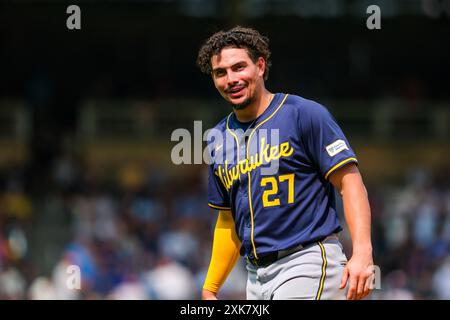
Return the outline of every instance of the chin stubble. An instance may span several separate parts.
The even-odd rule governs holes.
[[[252,100],[253,99],[250,98],[246,99],[243,103],[239,104],[232,104],[233,109],[237,110],[241,110],[245,108],[251,104]]]

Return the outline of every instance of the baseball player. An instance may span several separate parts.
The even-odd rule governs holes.
[[[203,72],[211,75],[215,86],[224,99],[232,105],[233,111],[215,126],[215,138],[209,137],[212,163],[209,167],[209,182],[208,201],[210,207],[219,210],[214,236],[211,261],[202,291],[202,299],[217,299],[217,294],[240,255],[245,257],[248,274],[246,299],[362,299],[370,293],[371,268],[373,264],[370,231],[370,210],[366,190],[357,166],[357,159],[349,143],[333,117],[324,106],[296,95],[283,93],[270,93],[265,86],[271,64],[268,38],[251,28],[236,27],[213,35],[202,45],[196,62]],[[336,212],[335,188],[342,197],[346,219],[352,240],[352,257],[348,262],[338,236],[342,228]]]

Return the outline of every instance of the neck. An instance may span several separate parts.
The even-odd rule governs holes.
[[[253,102],[245,108],[241,110],[234,110],[237,119],[241,122],[247,122],[251,121],[255,119],[263,113],[268,107],[274,95],[270,92],[264,88],[261,94],[257,95],[257,96]]]

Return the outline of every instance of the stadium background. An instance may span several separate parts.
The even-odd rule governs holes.
[[[381,267],[381,290],[375,290],[370,299],[450,299],[450,186],[449,182],[450,92],[449,87],[450,61],[450,2],[435,0],[386,1],[302,0],[235,0],[93,1],[1,1],[0,10],[0,299],[198,299],[210,256],[212,234],[216,213],[206,206],[206,174],[204,165],[174,165],[170,159],[172,130],[183,127],[193,132],[193,120],[202,120],[205,131],[230,111],[221,99],[208,76],[202,75],[195,65],[196,54],[203,40],[212,33],[238,24],[255,27],[271,39],[273,67],[267,85],[270,90],[297,94],[322,102],[335,115],[356,151],[369,194],[373,217],[374,262]],[[241,261],[226,282],[220,298],[244,299],[245,270]],[[81,267],[82,290],[66,289],[66,267],[72,263]],[[69,31],[66,26],[68,4],[78,4],[81,9],[81,30]],[[368,30],[366,8],[374,3],[381,7],[381,30]],[[346,250],[350,254],[348,233],[346,229],[342,235]]]

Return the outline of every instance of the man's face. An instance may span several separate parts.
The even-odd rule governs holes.
[[[211,60],[212,66],[212,75],[215,86],[223,97],[232,104],[235,109],[242,109],[251,104],[257,94],[260,94],[263,83],[263,76],[265,68],[265,62],[263,58],[259,58],[255,64],[251,59],[246,49],[242,48],[224,48],[218,55],[214,55]]]

